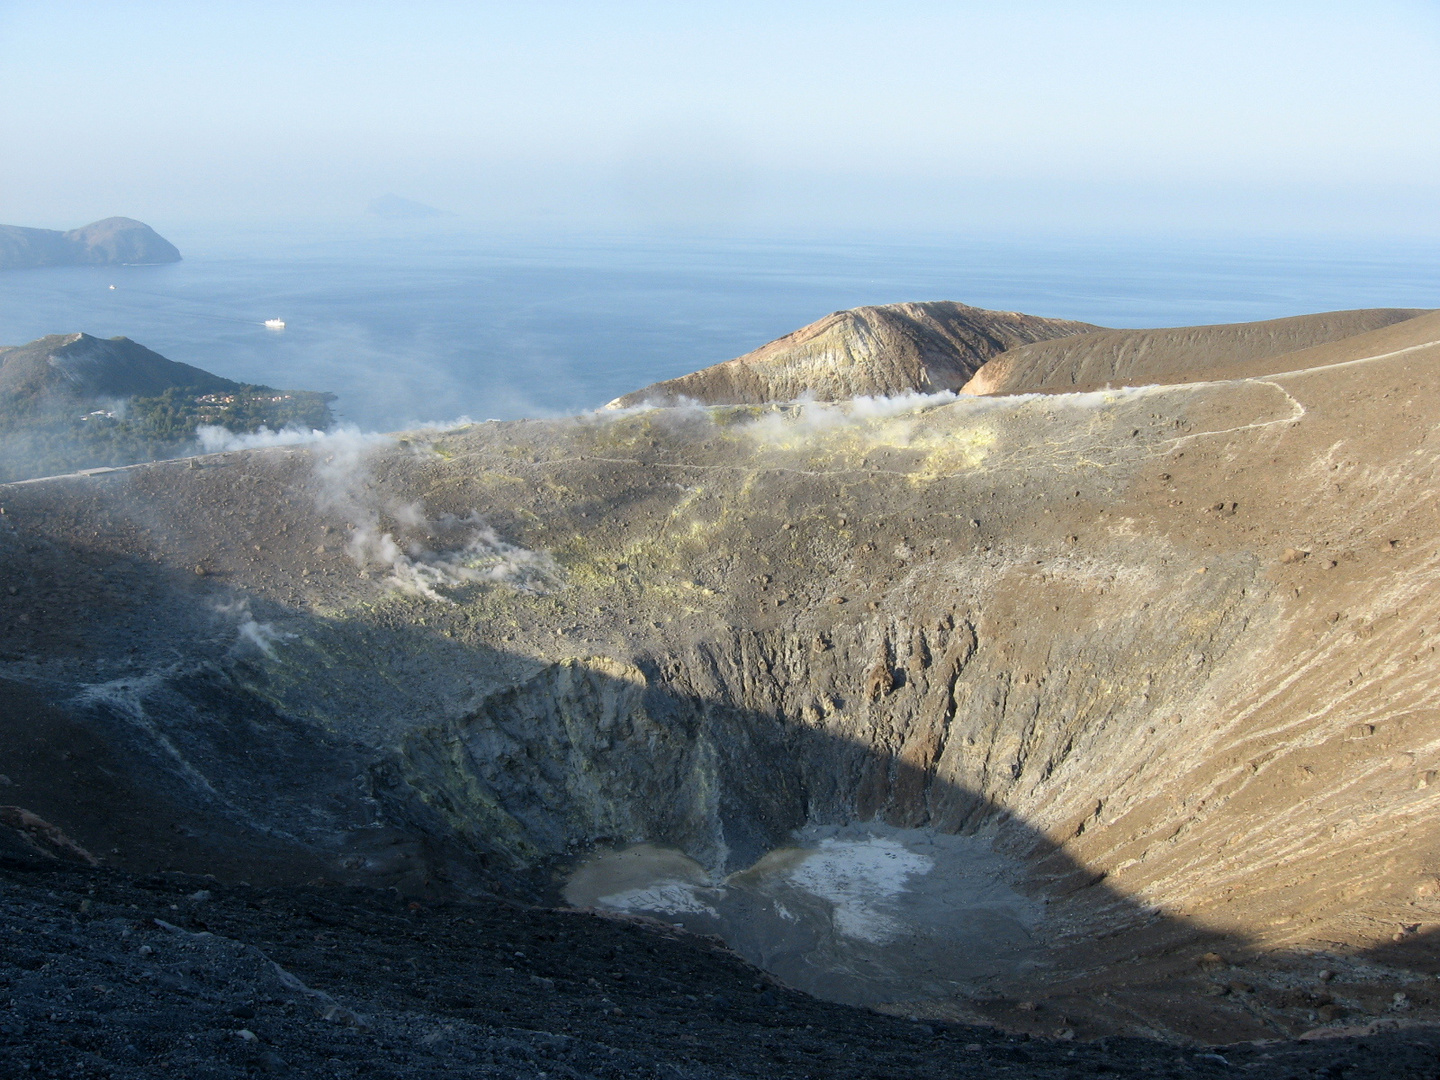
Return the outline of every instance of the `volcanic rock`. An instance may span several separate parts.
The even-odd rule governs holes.
[[[636,970],[633,947],[566,958],[574,972],[531,969],[531,945],[495,949],[493,994],[473,1005],[440,961],[454,935],[411,940],[410,910],[484,898],[590,907],[639,936],[722,934],[736,951],[809,997],[922,1020],[940,1032],[980,1022],[1037,1037],[1029,1044],[963,1036],[978,1072],[1036,1075],[1072,1034],[1077,1050],[1114,1035],[1204,1045],[1301,1038],[1221,1055],[1279,1072],[1378,1068],[1387,1031],[1411,1048],[1439,1018],[1440,733],[1434,494],[1440,483],[1440,315],[1423,315],[1295,352],[1266,374],[1085,393],[650,409],[257,450],[1,488],[0,618],[0,769],[14,781],[4,796],[125,875],[176,869],[219,878],[196,918],[245,928],[224,891],[243,879],[295,906],[303,889],[364,888],[344,904],[358,916],[395,889],[374,922],[385,946],[439,967],[423,989],[426,1016],[498,1016],[506,996],[568,994],[557,1014],[647,1032],[657,987],[696,997],[691,1014],[729,1018],[750,1001],[731,985],[693,992],[719,968],[698,959]],[[326,911],[295,974],[361,1015],[388,1014],[342,975],[361,942],[340,938],[346,914]],[[865,1055],[837,1041],[817,1049],[843,1073]],[[72,983],[35,985],[57,1001],[99,977],[77,966]],[[550,915],[516,907],[515,921],[551,933]],[[1177,1049],[1173,1071],[1222,1067]]]
[[[1086,390],[1106,387],[1189,382],[1205,378],[1267,373],[1290,368],[1276,359],[1289,353],[1343,340],[1427,314],[1426,310],[1385,308],[1331,312],[1258,322],[1140,330],[1104,330],[1088,335],[1018,346],[986,362],[962,388],[969,395]]]
[[[805,396],[820,400],[958,390],[982,364],[997,354],[1027,343],[1096,331],[1098,327],[1078,322],[982,309],[944,301],[873,306],[839,311],[735,359],[677,378],[657,383],[612,400],[606,408],[674,404],[689,401],[706,404],[754,404],[792,400]]]

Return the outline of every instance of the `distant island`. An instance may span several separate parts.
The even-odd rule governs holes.
[[[372,201],[367,208],[370,214],[377,217],[394,220],[411,220],[433,218],[454,217],[451,212],[439,209],[420,202],[401,197],[392,193],[384,195]]]
[[[127,465],[195,452],[197,428],[210,424],[239,434],[267,428],[327,429],[334,423],[329,405],[334,395],[310,391],[282,391],[271,387],[237,382],[165,357],[125,337],[101,339],[82,333],[48,336],[21,346],[0,347],[0,483],[97,467]]]
[[[144,223],[125,217],[111,217],[66,232],[0,224],[0,271],[58,266],[137,264],[157,264],[179,262],[182,257],[177,248]]]

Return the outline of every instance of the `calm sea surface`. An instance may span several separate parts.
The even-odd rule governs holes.
[[[336,392],[338,415],[365,428],[393,429],[416,421],[547,415],[587,410],[631,389],[735,356],[838,308],[906,300],[942,299],[1123,327],[1254,320],[1343,307],[1440,307],[1440,244],[1059,242],[851,238],[826,241],[691,240],[646,238],[524,239],[432,225],[414,229],[369,225],[359,229],[161,229],[187,257],[174,266],[51,269],[0,274],[0,343],[18,344],[52,332],[126,335],[168,356],[241,381]],[[285,319],[283,332],[264,329],[266,318]]]

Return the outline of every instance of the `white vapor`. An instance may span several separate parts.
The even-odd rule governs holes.
[[[208,454],[267,447],[293,445],[324,440],[332,434],[315,429],[307,430],[291,427],[287,427],[277,432],[264,426],[252,433],[237,433],[217,425],[199,425],[196,430],[196,439],[201,453]]]
[[[452,537],[458,545],[437,552],[425,542],[414,540],[402,545],[392,532],[382,532],[376,526],[356,527],[347,549],[359,566],[387,565],[392,569],[388,584],[401,591],[441,602],[452,602],[439,590],[477,583],[500,583],[524,592],[549,592],[558,582],[558,568],[547,553],[531,551],[500,539],[474,512],[462,518],[445,513],[433,521],[424,517],[417,503],[396,507],[395,518],[415,530],[425,532],[430,543]]]
[[[271,624],[259,622],[253,618],[248,618],[241,623],[238,630],[238,635],[240,639],[254,646],[268,658],[275,659],[274,643],[295,636],[275,630]]]
[[[548,592],[560,584],[560,570],[548,553],[532,551],[501,539],[474,510],[463,516],[446,513],[432,519],[420,501],[403,501],[377,490],[366,460],[367,452],[384,438],[353,433],[329,437],[317,453],[314,471],[320,486],[317,498],[322,511],[344,516],[352,531],[345,550],[359,567],[389,567],[387,585],[395,590],[443,603],[453,603],[441,590],[472,584],[501,584],[521,591]]]
[[[239,643],[253,647],[270,659],[276,658],[275,643],[282,641],[292,639],[295,635],[276,630],[272,624],[256,620],[250,610],[248,599],[243,598],[230,603],[216,603],[215,610],[221,614],[234,616],[238,620],[237,633]]]
[[[833,402],[816,401],[802,397],[785,409],[766,413],[747,426],[747,430],[762,437],[768,433],[784,431],[790,433],[800,430],[817,432],[922,412],[932,408],[954,403],[960,397],[950,390],[933,393],[910,392],[893,396],[864,396]]]
[[[738,426],[738,430],[761,443],[774,446],[800,445],[814,438],[838,434],[850,430],[866,430],[893,445],[907,445],[921,415],[932,409],[955,404],[961,398],[950,390],[934,393],[911,392],[890,397],[863,396],[841,401],[823,402],[803,398],[768,409],[753,419]]]

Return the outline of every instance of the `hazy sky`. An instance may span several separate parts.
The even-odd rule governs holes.
[[[672,227],[737,230],[901,229],[1247,231],[1440,236],[1440,2],[994,2],[595,2],[193,3],[0,0],[0,222],[68,227],[114,212],[150,219],[350,218],[388,191],[478,219],[591,228]]]

